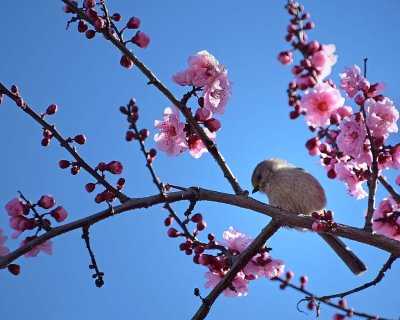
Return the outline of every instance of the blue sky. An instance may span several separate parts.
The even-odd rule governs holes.
[[[311,135],[302,119],[290,121],[285,90],[292,77],[289,68],[279,64],[276,55],[289,47],[283,39],[289,18],[284,8],[285,1],[254,1],[251,5],[243,1],[204,1],[200,4],[172,0],[164,1],[120,2],[108,0],[110,12],[120,12],[125,20],[134,15],[142,19],[142,30],[151,36],[151,44],[146,50],[131,48],[178,98],[186,91],[171,82],[171,75],[186,68],[187,57],[201,50],[207,50],[226,66],[233,85],[233,95],[224,115],[220,117],[222,128],[217,137],[218,146],[243,188],[249,189],[252,170],[259,161],[271,157],[282,157],[311,172],[320,180],[327,193],[328,207],[335,212],[337,222],[362,227],[366,200],[358,201],[348,196],[342,183],[328,179],[316,159],[309,156],[303,144]],[[157,194],[137,145],[123,141],[127,123],[117,109],[135,96],[140,109],[139,127],[147,127],[154,136],[153,123],[170,104],[155,88],[147,85],[145,77],[136,69],[126,70],[119,66],[120,52],[99,36],[89,41],[72,26],[66,31],[67,16],[61,10],[62,2],[8,2],[2,4],[3,17],[0,23],[3,33],[2,40],[0,81],[8,86],[18,84],[25,101],[39,113],[52,103],[59,104],[60,111],[50,119],[66,138],[83,132],[89,141],[77,150],[93,166],[102,161],[120,160],[124,163],[125,193],[134,197]],[[55,239],[53,256],[41,255],[34,259],[19,259],[23,271],[17,278],[4,271],[0,273],[2,318],[18,320],[27,318],[54,319],[189,319],[201,304],[192,291],[198,286],[205,296],[205,268],[192,263],[191,259],[178,250],[179,240],[167,238],[163,221],[167,213],[159,206],[114,217],[91,228],[91,240],[100,268],[105,274],[105,285],[102,289],[95,288],[88,265],[90,261],[79,230]],[[399,1],[344,1],[319,2],[307,0],[303,2],[317,27],[308,36],[323,43],[336,45],[338,58],[331,77],[336,81],[344,66],[361,65],[364,58],[368,57],[368,77],[372,82],[383,81],[387,83],[386,95],[400,105],[398,18]],[[96,205],[83,186],[93,180],[84,171],[75,177],[57,167],[58,160],[70,158],[53,140],[48,149],[40,146],[42,129],[6,98],[0,108],[0,148],[3,154],[0,167],[0,206],[16,196],[18,189],[35,202],[42,194],[52,194],[67,210],[71,221],[104,209],[105,205]],[[354,277],[315,234],[281,230],[269,243],[274,257],[282,259],[297,276],[307,274],[310,279],[308,289],[317,294],[327,294],[348,289],[371,280],[386,260],[388,253],[345,240],[369,267],[369,271],[360,277]],[[208,319],[261,317],[275,319],[301,319],[312,318],[296,311],[296,304],[303,296],[290,290],[280,291],[276,283],[261,280],[250,283],[248,297],[232,299],[222,297],[215,303]],[[160,153],[154,165],[161,180],[180,186],[197,186],[231,193],[230,187],[212,158],[207,154],[197,161],[187,153],[173,159]],[[394,318],[399,317],[398,298],[399,266],[396,262],[381,284],[349,298],[349,304],[357,310]],[[255,237],[269,219],[259,214],[214,203],[200,203],[197,208],[208,222],[208,231],[220,236],[231,225]],[[0,216],[0,227],[11,235],[5,210]],[[331,319],[332,308],[322,307],[322,319]],[[186,203],[174,206],[181,214],[186,208]],[[20,241],[9,241],[9,247],[16,248]],[[390,142],[397,143],[400,136],[396,133]],[[257,200],[266,201],[264,195],[256,195]],[[385,192],[378,192],[378,200],[385,196]],[[155,144],[150,138],[146,144],[150,147]],[[389,180],[394,181],[395,174],[389,174]]]

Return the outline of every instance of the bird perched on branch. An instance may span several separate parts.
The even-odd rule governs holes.
[[[254,170],[252,176],[253,193],[260,191],[268,196],[270,205],[298,214],[310,215],[314,212],[322,212],[326,205],[326,198],[324,190],[320,184],[311,174],[300,168],[294,166],[285,160],[273,158],[259,163]],[[321,232],[320,235],[336,253],[353,273],[357,275],[367,270],[365,265],[338,237]]]

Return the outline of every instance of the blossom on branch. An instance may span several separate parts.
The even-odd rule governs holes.
[[[176,107],[172,108],[167,107],[164,111],[164,121],[155,120],[155,127],[159,129],[159,133],[156,133],[154,137],[157,147],[161,150],[165,152],[170,156],[178,156],[182,152],[188,149],[188,147],[186,139],[186,135],[184,131],[185,125],[183,122],[180,122],[179,111]]]
[[[373,214],[373,222],[372,227],[374,231],[378,233],[386,236],[393,239],[400,240],[400,223],[399,219],[400,213],[400,205],[390,196],[387,198],[383,199],[375,210]]]
[[[42,251],[48,255],[51,255],[52,253],[52,242],[51,240],[47,240],[44,242],[36,246],[26,253],[23,255],[26,257],[35,257]],[[20,245],[21,247],[26,244],[28,243],[36,237],[26,237],[21,243]]]
[[[321,127],[329,124],[330,116],[336,112],[338,108],[342,107],[344,102],[344,98],[340,96],[340,92],[337,89],[333,88],[327,83],[319,83],[313,89],[307,90],[301,100],[301,105],[302,109],[306,112],[305,117],[309,125],[316,127]]]
[[[225,110],[225,107],[231,96],[231,83],[225,74],[219,77],[213,82],[211,84],[204,87],[204,105],[203,109],[209,110],[211,114],[223,114]]]
[[[315,69],[317,73],[317,77],[319,81],[321,81],[328,76],[331,72],[332,66],[337,62],[337,56],[333,54],[336,50],[336,47],[332,44],[327,45],[321,45],[320,50],[314,53],[311,58],[311,64]]]
[[[390,133],[397,132],[398,128],[396,123],[399,117],[399,113],[393,103],[389,98],[385,98],[381,101],[376,101],[371,98],[364,101],[364,107],[366,114],[366,123],[371,132],[374,137],[386,139]]]

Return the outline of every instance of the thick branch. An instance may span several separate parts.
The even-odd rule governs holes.
[[[236,194],[243,194],[243,191],[234,175],[226,163],[224,158],[218,149],[215,143],[209,139],[205,132],[193,117],[190,110],[176,98],[140,60],[120,41],[113,36],[107,28],[105,28],[99,31],[104,34],[106,38],[114,44],[123,54],[127,56],[144,75],[149,79],[148,83],[153,85],[179,109],[200,138],[223,172],[224,175],[231,185]],[[72,9],[71,10],[76,13],[79,18],[84,20],[93,25],[94,21],[84,13],[85,12],[78,8],[69,0],[61,0]]]
[[[104,179],[106,178],[103,177],[80,157],[75,148],[70,145],[60,134],[56,129],[54,125],[51,125],[41,117],[26,104],[20,108],[37,122],[45,129],[51,132],[54,138],[55,138],[59,141],[61,146],[66,149],[79,164],[79,165],[91,175],[102,185],[109,191],[112,193],[122,202],[127,201],[128,197],[115,188]],[[16,103],[17,103],[18,97],[11,92],[0,82],[0,92],[8,97]]]
[[[141,198],[133,198],[118,206],[100,212],[64,225],[56,227],[31,241],[25,245],[3,257],[0,257],[0,269],[5,267],[10,263],[29,251],[34,247],[46,241],[59,235],[76,229],[81,228],[85,225],[92,225],[111,216],[130,210],[142,208],[147,208],[162,203],[171,203],[186,200],[208,201],[228,204],[258,212],[269,216],[280,221],[281,224],[285,226],[305,228],[312,231],[312,224],[316,221],[312,217],[300,215],[276,208],[246,196],[240,196],[209,190],[197,188],[191,188],[185,191],[170,193]],[[371,233],[361,229],[340,224],[337,224],[337,228],[327,231],[327,233],[373,246],[400,257],[400,242],[381,235]]]
[[[202,299],[203,303],[191,320],[200,320],[205,319],[211,307],[220,294],[230,285],[239,271],[244,268],[247,264],[252,258],[260,249],[265,243],[281,226],[278,220],[273,219],[250,244],[239,256],[225,276],[223,278],[210,293],[206,298]]]

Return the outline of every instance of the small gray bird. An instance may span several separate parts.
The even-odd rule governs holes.
[[[268,160],[263,161],[256,166],[252,175],[253,193],[260,191],[268,196],[270,205],[292,212],[306,215],[310,215],[315,211],[320,212],[325,208],[326,204],[325,192],[319,183],[311,174],[300,168],[297,168],[285,160],[273,158]],[[323,233],[318,233],[329,245],[350,269],[353,273],[357,275],[367,270],[365,265],[338,237]]]

